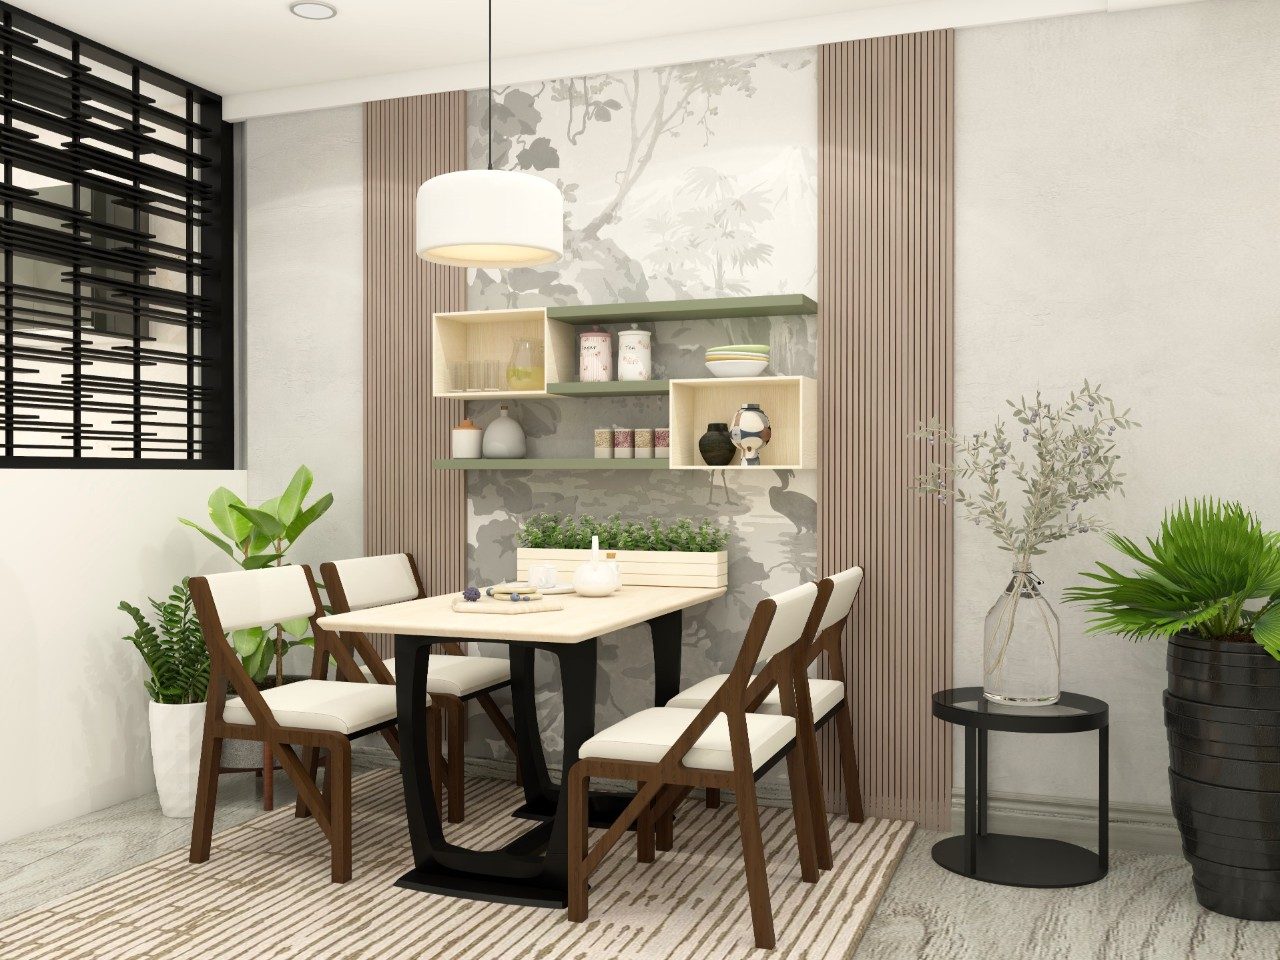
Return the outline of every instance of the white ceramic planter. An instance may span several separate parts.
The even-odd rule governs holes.
[[[199,761],[206,707],[205,703],[174,705],[153,702],[149,703],[149,721],[154,774],[161,807],[165,816],[176,818],[190,818],[194,811]]]
[[[618,562],[622,585],[648,586],[727,587],[728,552],[703,553],[668,551],[620,551],[602,551]],[[563,582],[571,582],[577,566],[591,560],[591,549],[563,550],[519,547],[517,551],[517,579],[527,580],[530,564],[543,562],[555,565]]]

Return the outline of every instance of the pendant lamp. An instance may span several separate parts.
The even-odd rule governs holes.
[[[493,169],[492,84],[492,0],[489,4],[488,64],[489,68],[487,128],[489,140],[488,169],[451,172],[434,177],[421,184],[416,196],[415,247],[418,256],[428,261],[458,267],[497,268],[538,266],[559,260],[563,254],[563,199],[557,186],[533,174]]]

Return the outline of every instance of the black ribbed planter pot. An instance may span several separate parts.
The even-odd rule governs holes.
[[[1206,908],[1228,916],[1256,920],[1280,920],[1280,663],[1261,646],[1251,642],[1212,642],[1181,634],[1170,640],[1167,659],[1168,687],[1164,700],[1170,755],[1170,775],[1173,810],[1182,834],[1184,853],[1191,864],[1197,900]]]

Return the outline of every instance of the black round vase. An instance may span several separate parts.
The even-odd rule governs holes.
[[[1182,836],[1184,853],[1192,867],[1196,897],[1205,908],[1233,917],[1255,920],[1280,920],[1280,663],[1261,646],[1251,642],[1214,642],[1180,634],[1170,640],[1167,658],[1168,686],[1163,703],[1169,744],[1172,805]]]
[[[710,466],[726,466],[732,461],[737,449],[730,438],[728,423],[708,423],[707,431],[698,439],[698,449],[706,464]]]

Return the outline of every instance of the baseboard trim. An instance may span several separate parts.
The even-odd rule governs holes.
[[[1023,794],[991,794],[988,804],[988,830],[995,832],[1048,837],[1078,844],[1095,850],[1097,841],[1097,801],[1051,799]],[[1143,804],[1114,803],[1110,804],[1109,842],[1112,848],[1170,855],[1181,855],[1181,843],[1175,821],[1168,807]],[[955,833],[963,832],[964,814],[964,791],[952,790],[952,828]]]

